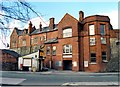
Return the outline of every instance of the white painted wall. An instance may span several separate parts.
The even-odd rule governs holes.
[[[23,64],[24,60],[25,59],[30,58],[28,59],[32,59],[32,64],[31,62],[32,67],[36,67],[37,70],[39,70],[39,59],[38,61],[39,57],[39,52],[36,52],[34,53],[20,57],[19,56],[18,63],[18,68],[20,71],[20,64]],[[26,65],[28,64],[25,64],[22,66]],[[35,56],[36,54],[36,58]],[[27,62],[26,61],[26,63],[27,63]]]

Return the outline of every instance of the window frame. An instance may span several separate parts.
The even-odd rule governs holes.
[[[70,44],[67,44],[63,45],[63,54],[72,54],[72,45]],[[67,46],[68,46],[68,47],[67,48]]]
[[[105,33],[105,26],[106,28],[105,24],[100,24],[100,33],[101,35],[105,35],[106,31]],[[104,28],[101,28],[102,25],[104,25]]]
[[[105,37],[101,37],[101,44],[107,44],[107,42],[105,41],[107,41]]]
[[[96,63],[96,54],[95,52],[91,52],[90,55],[90,62],[92,63]],[[95,56],[93,58],[92,54],[94,54]],[[95,61],[91,60],[94,59]]]
[[[46,51],[46,55],[50,55],[50,46],[47,46]]]
[[[52,49],[52,55],[56,55],[56,48],[58,47],[55,46],[53,46]],[[55,47],[55,49],[53,48]]]
[[[102,61],[107,61],[107,53],[108,52],[104,51],[101,53],[102,55]],[[104,60],[103,58],[104,56],[105,58]],[[106,54],[103,54],[104,53]]]
[[[36,44],[38,43],[38,37],[36,37],[33,39],[33,43]]]
[[[96,45],[96,38],[94,37],[90,37],[90,46],[92,46]]]
[[[26,39],[23,39],[22,44],[22,46],[26,46]]]
[[[62,31],[63,35],[63,39],[64,38],[72,37],[72,32],[73,32],[71,27],[63,29],[63,33]],[[68,31],[69,31],[69,32],[68,33]]]
[[[89,24],[89,35],[95,35],[95,25],[93,24]]]

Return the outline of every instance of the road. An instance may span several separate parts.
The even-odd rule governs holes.
[[[2,76],[3,80],[2,84],[7,84],[22,85],[26,86],[31,85],[37,85],[35,86],[40,85],[40,86],[45,85],[52,85],[50,86],[54,85],[58,86],[63,85],[94,85],[92,84],[97,85],[118,85],[118,81],[120,78],[118,74],[119,73],[90,73],[80,72],[64,71],[56,71],[40,72],[34,72],[36,73],[31,72],[15,71],[9,71],[11,72],[4,71],[0,71],[2,72]]]

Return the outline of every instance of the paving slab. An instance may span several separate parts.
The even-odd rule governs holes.
[[[0,79],[0,84],[4,84],[13,85],[17,85],[21,83],[25,80],[27,79],[15,78],[0,78],[1,80]]]

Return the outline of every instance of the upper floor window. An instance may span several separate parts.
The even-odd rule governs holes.
[[[106,38],[101,37],[101,44],[106,44]]]
[[[37,43],[38,41],[38,37],[35,37],[34,39],[34,43]]]
[[[66,28],[68,29],[64,29],[63,32],[63,38],[70,37],[72,37],[72,28]]]
[[[23,39],[22,44],[24,46],[26,46],[26,41],[27,40]]]
[[[31,44],[33,44],[34,43],[34,39],[32,37],[31,39]]]
[[[50,53],[50,47],[47,47],[46,50],[46,54],[49,55]]]
[[[93,24],[91,25],[89,25],[89,35],[95,35],[95,29]]]
[[[64,45],[63,48],[63,54],[72,54],[72,45]]]
[[[91,47],[93,45],[95,45],[95,37],[91,38],[90,39],[90,43]]]
[[[90,58],[91,58],[91,62],[96,62],[96,53],[91,53]]]
[[[43,39],[44,37],[44,41],[46,41],[46,36],[44,34]]]
[[[56,46],[53,46],[52,50],[52,54],[55,55],[56,55]]]
[[[104,24],[100,24],[100,33],[101,35],[105,35],[105,25]]]

